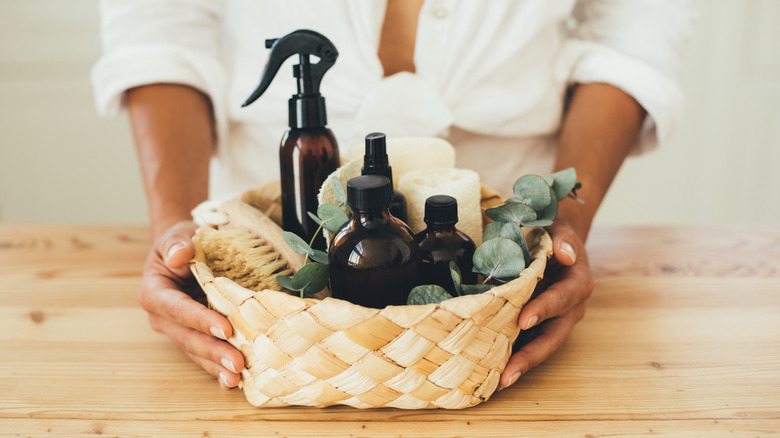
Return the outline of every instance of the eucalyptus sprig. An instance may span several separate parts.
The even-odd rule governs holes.
[[[502,204],[485,210],[486,215],[494,221],[486,226],[483,235],[483,243],[476,249],[473,259],[473,270],[485,277],[481,285],[462,285],[460,273],[452,261],[450,267],[457,294],[481,293],[493,286],[487,283],[493,281],[505,283],[518,278],[521,272],[530,265],[532,259],[521,227],[540,227],[552,225],[558,213],[558,203],[568,197],[582,204],[575,191],[581,188],[574,168],[569,168],[544,177],[536,175],[526,175],[519,178],[513,185],[513,197]],[[424,285],[413,288],[406,304],[420,304],[437,303],[453,297],[445,290],[437,285]]]
[[[297,253],[305,256],[304,265],[291,277],[284,275],[279,275],[275,278],[281,286],[290,291],[297,292],[301,298],[312,296],[326,287],[329,281],[329,260],[327,252],[311,248],[314,241],[323,228],[333,234],[337,231],[350,219],[341,207],[346,204],[346,193],[338,178],[333,177],[332,186],[336,197],[340,204],[324,204],[319,206],[316,214],[310,212],[306,213],[319,225],[310,242],[306,242],[296,234],[287,231],[283,232],[283,238],[290,248]]]

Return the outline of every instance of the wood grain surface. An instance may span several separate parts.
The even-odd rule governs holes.
[[[780,435],[780,226],[595,228],[590,237],[589,252],[596,285],[586,316],[558,354],[479,406],[460,411],[359,410],[347,407],[254,409],[239,390],[225,391],[162,335],[152,332],[135,296],[149,244],[146,227],[20,226],[0,225],[0,436],[242,437],[287,436],[446,437],[451,436],[484,437],[536,436],[545,437],[652,436],[672,437],[773,436]]]

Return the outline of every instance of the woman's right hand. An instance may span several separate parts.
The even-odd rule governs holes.
[[[175,224],[163,234],[155,243],[147,258],[139,291],[139,302],[144,310],[148,312],[151,326],[155,331],[165,334],[195,362],[210,374],[218,378],[223,388],[229,388],[237,386],[240,380],[240,372],[244,366],[244,360],[241,352],[225,341],[232,335],[232,326],[225,317],[206,307],[205,295],[189,269],[188,263],[194,255],[194,247],[191,239],[197,227],[192,221],[183,221]]]

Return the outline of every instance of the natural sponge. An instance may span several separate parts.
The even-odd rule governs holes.
[[[421,169],[436,168],[455,168],[455,151],[451,144],[445,140],[440,138],[389,138],[386,145],[389,162],[393,171],[394,187],[399,188],[399,178],[409,172]],[[348,160],[359,159],[361,167],[365,146],[352,148]],[[347,181],[342,181],[345,185]]]
[[[482,240],[482,217],[480,205],[481,195],[481,187],[478,174],[472,170],[447,168],[434,168],[412,171],[407,173],[401,177],[398,183],[398,188],[406,197],[408,206],[407,223],[416,234],[426,228],[424,221],[424,211],[425,201],[428,197],[436,195],[448,195],[457,198],[459,220],[456,227],[470,237],[478,246]]]

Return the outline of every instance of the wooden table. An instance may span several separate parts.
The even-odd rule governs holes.
[[[521,378],[518,383],[479,406],[461,411],[359,410],[347,407],[254,409],[239,390],[222,391],[216,381],[192,363],[167,338],[152,331],[135,298],[148,243],[146,227],[0,226],[0,436],[142,436],[165,437],[359,436],[576,437],[617,436],[776,436],[780,431],[780,226],[714,227],[660,227],[600,228],[593,231],[589,247],[597,285],[585,316],[559,354]]]

